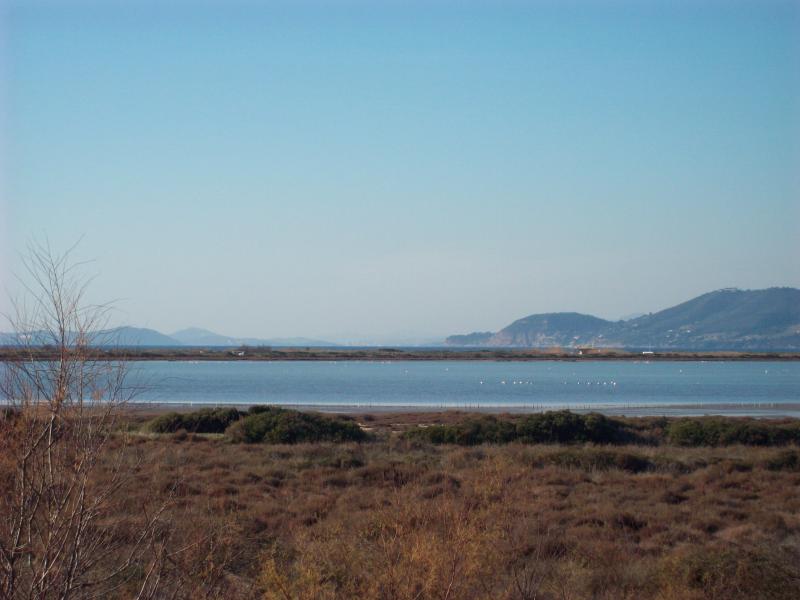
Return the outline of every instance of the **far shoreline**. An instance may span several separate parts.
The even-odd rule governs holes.
[[[734,351],[630,350],[611,348],[559,349],[507,348],[402,348],[380,347],[359,348],[337,347],[245,347],[234,348],[208,347],[133,347],[91,348],[84,355],[89,360],[167,361],[243,361],[248,362],[271,361],[438,361],[513,362],[554,361],[580,362],[585,361],[796,361],[800,360],[800,351]],[[26,347],[0,346],[0,361],[58,360],[59,356],[55,349],[48,347]]]

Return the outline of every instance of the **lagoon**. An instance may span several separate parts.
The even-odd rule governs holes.
[[[541,410],[562,408],[636,414],[774,414],[800,416],[800,362],[736,361],[588,361],[486,362],[464,361],[253,361],[185,362],[173,361],[132,362],[132,380],[145,388],[136,401],[166,404],[219,405],[272,404],[333,410],[427,410],[444,408],[474,410]]]

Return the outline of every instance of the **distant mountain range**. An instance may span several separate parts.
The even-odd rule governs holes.
[[[180,345],[197,346],[240,346],[244,345],[253,346],[330,346],[335,344],[326,341],[301,337],[279,338],[270,338],[266,339],[245,337],[237,338],[225,336],[200,328],[188,328],[170,334],[171,338],[178,341]]]
[[[446,344],[452,346],[537,347],[553,347],[574,348],[586,346],[694,350],[800,350],[800,290],[786,287],[760,290],[724,289],[708,293],[668,309],[626,320],[610,321],[579,313],[554,313],[536,314],[517,320],[498,332],[478,332],[447,337]]]
[[[535,314],[515,321],[498,332],[477,332],[447,337],[444,345],[456,347],[489,347],[574,348],[587,347],[692,350],[800,350],[800,290],[786,287],[760,290],[724,289],[708,293],[668,309],[623,320],[611,321],[589,315],[571,312]],[[121,327],[101,333],[97,345],[170,347],[183,346],[217,347],[260,346],[335,346],[339,344],[308,338],[268,338],[230,337],[199,328],[184,329],[167,335],[151,329],[131,327]],[[0,333],[0,345],[15,345],[21,339],[17,335]],[[37,344],[47,343],[46,336],[32,331],[27,338]]]
[[[167,335],[152,329],[125,326],[102,332],[97,337],[97,345],[108,345],[128,347],[143,346],[164,347],[187,346],[227,347],[250,346],[328,346],[335,345],[325,341],[299,337],[295,338],[273,338],[269,339],[253,338],[239,338],[224,336],[201,328],[189,328]],[[7,333],[0,333],[0,345],[13,345],[19,343],[22,336],[30,343],[45,344],[49,341],[45,335],[40,332],[32,332],[23,336]]]

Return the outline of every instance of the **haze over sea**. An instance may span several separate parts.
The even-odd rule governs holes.
[[[342,410],[388,410],[399,408],[437,409],[441,407],[492,410],[590,409],[633,414],[688,414],[695,413],[800,415],[800,362],[719,362],[689,361],[670,362],[596,361],[485,362],[465,361],[344,361],[295,362],[291,361],[193,362],[133,362],[133,380],[148,387],[136,400],[166,404],[235,405],[272,404]]]

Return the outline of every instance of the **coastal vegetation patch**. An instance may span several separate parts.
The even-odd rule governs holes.
[[[154,418],[145,425],[144,430],[154,433],[176,433],[181,432],[201,434],[223,434],[233,442],[256,443],[291,444],[305,442],[328,442],[363,441],[368,438],[367,433],[351,420],[343,417],[334,418],[307,412],[303,412],[271,406],[253,406],[247,411],[242,411],[236,408],[209,408],[186,413],[172,412]]]
[[[796,422],[774,424],[755,420],[746,420],[717,417],[680,418],[669,422],[666,428],[666,437],[670,443],[680,446],[724,446],[738,444],[757,446],[774,446],[800,442],[800,423]]]
[[[629,443],[635,440],[635,434],[626,424],[598,413],[584,415],[566,411],[552,411],[528,415],[515,421],[489,416],[472,417],[451,425],[438,425],[410,430],[406,434],[407,438],[423,440],[435,444],[454,444],[470,446],[487,443],[498,444],[516,442],[529,444],[552,443],[583,443],[610,444]]]
[[[346,415],[331,416],[271,406],[254,406],[246,410],[230,407],[206,408],[189,412],[170,412],[156,416],[142,425],[142,431],[159,434],[218,434],[235,443],[258,443],[289,444],[305,442],[363,442],[396,432],[405,440],[438,445],[478,446],[485,444],[516,444],[617,445],[707,447],[739,445],[752,446],[783,446],[800,443],[800,421],[789,419],[775,420],[729,417],[691,417],[681,418],[651,417],[637,418],[611,417],[596,413],[581,414],[565,410],[523,415],[479,415],[467,413],[450,414],[439,422],[416,422],[421,415],[414,415],[399,431],[388,423],[397,416],[387,415],[362,415],[358,418],[365,423],[360,426],[354,417]]]

